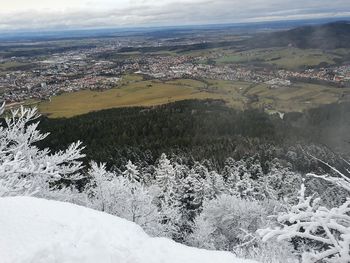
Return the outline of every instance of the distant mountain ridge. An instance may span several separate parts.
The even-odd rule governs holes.
[[[253,33],[261,31],[284,30],[299,26],[314,25],[329,23],[339,20],[349,20],[349,17],[339,17],[337,18],[321,18],[315,19],[293,20],[268,21],[254,22],[244,22],[217,24],[203,24],[163,26],[149,26],[127,27],[105,28],[63,28],[53,29],[45,28],[38,30],[32,29],[22,30],[4,31],[0,29],[0,42],[25,41],[43,41],[69,39],[92,38],[118,37],[125,36],[146,35],[154,37],[161,37],[185,35],[191,34],[194,31],[200,31],[221,30],[228,29],[238,34]]]
[[[314,48],[327,49],[346,48],[350,48],[350,21],[339,21],[321,25],[299,27],[285,31],[281,31],[265,34],[258,35],[246,41],[246,44],[250,47],[267,47],[290,46],[301,48]]]

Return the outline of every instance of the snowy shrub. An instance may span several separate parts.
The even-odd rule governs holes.
[[[297,190],[300,185],[302,181],[301,175],[293,172],[286,168],[280,168],[277,169],[273,167],[269,173],[259,178],[258,185],[259,192],[266,198],[279,200],[283,200],[289,202],[294,201],[297,195]]]
[[[307,263],[324,261],[325,262],[343,263],[350,262],[350,199],[340,206],[329,209],[320,205],[320,198],[305,197],[305,188],[303,184],[300,192],[298,204],[294,205],[287,213],[279,213],[278,220],[282,226],[274,229],[269,228],[258,230],[258,232],[262,237],[265,242],[276,236],[278,241],[285,240],[290,240],[293,238],[300,238],[307,241],[307,246],[302,254],[303,262]]]
[[[161,217],[157,210],[156,206],[153,202],[154,198],[150,193],[147,188],[140,183],[136,182],[133,177],[128,176],[131,174],[137,174],[130,171],[130,166],[126,168],[128,172],[124,172],[125,177],[119,176],[107,171],[106,171],[104,163],[99,165],[93,162],[92,162],[88,174],[91,179],[85,190],[89,198],[89,206],[95,209],[109,213],[126,219],[136,223],[142,227],[145,231],[151,235],[161,235],[164,231],[164,227],[161,223]]]
[[[288,242],[276,242],[272,241],[268,242],[263,242],[258,238],[252,245],[239,247],[234,249],[234,252],[238,257],[243,258],[252,259],[257,261],[261,263],[299,263],[297,256],[292,253],[293,249],[292,245]]]
[[[37,109],[32,107],[32,109],[20,107],[19,109],[11,111],[10,117],[5,117],[5,123],[3,127],[0,127],[0,196],[27,195],[32,195],[44,197],[51,191],[55,189],[61,190],[55,183],[62,179],[75,180],[80,178],[79,172],[82,167],[82,163],[78,160],[83,157],[81,144],[80,142],[74,143],[68,147],[65,151],[60,151],[52,154],[49,149],[40,150],[35,144],[48,136],[48,134],[43,134],[37,129],[39,122],[35,120],[38,118]]]
[[[216,249],[232,251],[234,247],[240,245],[249,241],[252,237],[250,233],[254,233],[258,229],[266,225],[266,219],[267,215],[266,210],[258,201],[245,200],[237,197],[223,194],[216,199],[204,202],[202,213],[195,219],[193,233],[189,236],[188,241],[191,245],[209,249]]]

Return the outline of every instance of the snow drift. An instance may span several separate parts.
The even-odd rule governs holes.
[[[151,238],[136,224],[114,216],[73,204],[29,197],[9,197],[0,199],[0,258],[2,263],[25,263],[29,262],[42,263],[77,263],[81,262],[88,263],[104,263],[108,262],[129,263],[205,263],[223,263],[227,262],[234,263],[252,263],[253,261],[237,259],[233,254],[227,252],[211,251],[184,246],[166,238]]]

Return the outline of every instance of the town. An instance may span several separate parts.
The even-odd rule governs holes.
[[[126,38],[121,40],[100,40],[96,46],[91,48],[84,47],[43,56],[35,56],[23,57],[19,56],[7,57],[0,57],[0,66],[9,63],[16,65],[24,62],[29,66],[21,67],[13,67],[9,69],[0,71],[0,99],[8,104],[22,102],[32,99],[39,100],[48,100],[53,96],[66,92],[72,92],[84,89],[97,90],[104,90],[118,87],[123,76],[127,74],[140,74],[152,79],[170,80],[179,78],[242,81],[253,83],[265,83],[272,88],[276,88],[290,86],[293,81],[302,81],[312,83],[320,83],[338,88],[350,86],[350,64],[308,68],[303,70],[291,70],[275,67],[269,67],[240,63],[230,63],[222,64],[214,61],[222,56],[221,50],[204,53],[174,54],[155,52],[144,53],[120,52],[126,49],[144,47],[166,47],[170,41],[143,41],[142,39],[132,40]],[[196,42],[189,40],[175,44],[182,46],[191,45]]]

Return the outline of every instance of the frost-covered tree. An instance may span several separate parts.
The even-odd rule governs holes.
[[[226,189],[225,183],[222,176],[216,172],[215,171],[211,171],[206,178],[203,183],[204,198],[210,200],[215,198],[219,196],[225,192],[227,192]]]
[[[177,163],[176,161],[174,164],[174,169],[175,177],[178,182],[176,183],[179,183],[186,177],[190,170],[187,165]]]
[[[277,240],[290,240],[293,238],[300,238],[306,240],[308,245],[302,255],[303,262],[307,263],[318,262],[326,262],[343,263],[350,262],[350,199],[340,206],[329,209],[320,205],[320,199],[309,196],[305,197],[305,186],[302,184],[299,196],[299,203],[291,207],[288,212],[278,214],[278,222],[283,225],[274,229],[269,228],[259,230],[258,233],[262,236],[265,241],[277,236]]]
[[[293,172],[289,169],[280,167],[277,168],[273,167],[269,173],[259,178],[258,183],[258,192],[264,197],[270,199],[283,200],[287,202],[291,201],[295,199],[298,193],[298,188],[302,181],[302,177],[300,174]]]
[[[111,181],[112,181],[114,177],[113,173],[107,172],[105,163],[99,164],[95,162],[91,162],[90,167],[87,174],[90,179],[89,183],[85,187],[85,192],[88,196],[94,209],[100,210],[101,211],[105,211],[107,206],[110,202],[109,197],[110,199],[110,192],[109,185]]]
[[[193,172],[199,175],[200,178],[203,179],[207,178],[209,174],[209,172],[207,168],[205,166],[198,162],[195,162],[195,163],[192,168]]]
[[[126,170],[123,172],[123,176],[127,178],[130,182],[141,182],[141,179],[139,170],[138,170],[136,165],[135,165],[129,160],[126,166]]]
[[[247,161],[248,167],[248,172],[253,179],[256,179],[262,176],[263,174],[262,168],[260,162],[258,158],[254,160],[249,160],[253,158],[249,158]]]
[[[185,204],[186,209],[189,210],[193,211],[198,209],[202,204],[204,196],[204,191],[203,180],[200,175],[196,173],[196,171],[192,169],[187,176],[182,182],[183,186],[182,185],[183,188],[182,203]]]
[[[92,163],[88,174],[91,179],[85,190],[89,198],[89,206],[95,209],[103,211],[126,219],[134,222],[141,226],[148,233],[155,236],[163,235],[166,227],[161,223],[162,218],[157,209],[157,207],[153,202],[155,198],[147,188],[140,183],[133,180],[129,180],[128,177],[118,176],[110,172],[106,171],[104,164],[100,164]]]
[[[236,184],[240,179],[240,174],[239,170],[234,167],[231,167],[225,166],[223,172],[224,174],[222,175],[224,180],[225,180],[226,184],[227,187],[229,191],[233,191],[236,185]]]
[[[240,197],[241,198],[249,198],[254,199],[256,195],[256,182],[251,178],[250,174],[246,173],[235,183],[232,193]]]
[[[317,177],[311,176],[306,176],[305,184],[306,190],[306,195],[312,195],[316,198],[317,197],[321,199],[321,205],[325,206],[329,208],[335,207],[339,206],[344,203],[349,196],[349,192],[342,188],[330,182]]]
[[[141,181],[144,185],[149,186],[153,184],[154,184],[154,175],[155,167],[152,165],[143,165],[145,166],[141,166],[139,170],[140,176]],[[141,176],[142,174],[142,178]]]
[[[224,194],[215,199],[209,201],[205,201],[203,205],[203,210],[200,215],[196,217],[193,232],[188,239],[190,244],[193,245],[209,249],[214,249],[227,250],[231,251],[237,246],[250,241],[252,237],[250,233],[254,233],[258,229],[266,225],[267,211],[262,204],[257,201],[246,200],[237,197]]]
[[[12,110],[9,115],[5,117],[5,123],[3,127],[0,127],[0,196],[23,195],[28,195],[45,196],[52,190],[58,187],[56,183],[62,179],[71,180],[76,180],[81,178],[80,171],[82,167],[82,163],[79,159],[83,157],[82,151],[81,142],[71,144],[66,150],[53,153],[48,149],[39,149],[35,144],[48,136],[48,134],[43,134],[37,129],[39,123],[37,119],[39,116],[36,108],[25,108],[21,106],[19,109]],[[4,105],[1,110],[3,112]]]
[[[173,183],[174,175],[174,169],[170,161],[167,157],[166,154],[163,153],[160,158],[157,166],[155,170],[155,178],[158,186],[162,188],[162,190],[167,191],[167,188],[171,187]]]
[[[174,239],[178,241],[183,239],[183,235],[188,231],[184,227],[184,220],[182,212],[183,208],[181,206],[180,202],[175,198],[169,192],[165,192],[160,199],[158,194],[157,197],[157,202],[158,211],[160,218],[160,220],[164,227],[163,230],[163,235]]]
[[[161,156],[155,169],[155,185],[153,188],[154,193],[157,198],[156,203],[158,207],[159,212],[162,219],[162,223],[166,226],[166,235],[173,238],[178,240],[180,239],[179,235],[182,224],[181,216],[181,205],[179,200],[181,195],[181,185],[179,176],[182,174],[176,172],[180,172],[175,170],[173,165],[164,153]]]
[[[320,162],[326,166],[331,169],[331,171],[336,174],[335,175],[329,174],[322,175],[318,175],[314,173],[310,173],[307,175],[317,178],[319,178],[326,181],[331,183],[337,186],[337,187],[345,189],[346,191],[350,193],[350,176],[349,178],[350,172],[350,163],[344,159],[342,158],[341,158],[345,163],[347,166],[346,170],[348,173],[348,175],[346,175],[328,163],[314,156],[310,155],[313,158],[319,162]]]
[[[281,209],[278,202],[259,201],[239,198],[236,196],[231,196],[223,194],[216,199],[204,201],[203,210],[200,215],[195,218],[193,232],[187,237],[186,242],[191,245],[202,248],[225,250],[231,251],[241,257],[253,259],[263,263],[278,263],[283,262],[290,263],[294,263],[298,262],[296,258],[292,253],[293,249],[288,242],[279,243],[275,242],[270,242],[266,244],[254,233],[259,227],[271,223],[268,215],[272,214],[275,209]]]
[[[226,181],[227,190],[233,195],[238,196],[242,198],[257,198],[258,195],[262,195],[258,192],[257,185],[257,178],[260,178],[262,175],[262,170],[259,162],[251,157],[246,160],[235,161],[232,159],[227,159],[223,172],[225,175],[224,177]]]

